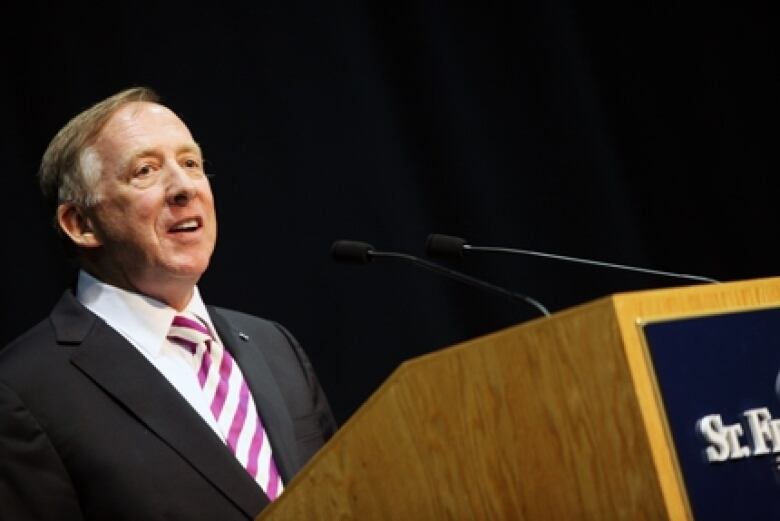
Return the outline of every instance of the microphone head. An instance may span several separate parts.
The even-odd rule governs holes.
[[[458,259],[463,257],[463,248],[466,244],[466,240],[458,237],[440,234],[429,234],[426,243],[426,254],[431,257],[438,258]]]
[[[348,240],[337,240],[332,245],[330,250],[332,258],[338,261],[360,264],[367,264],[371,259],[371,254],[374,250],[373,246],[367,243],[363,242]]]

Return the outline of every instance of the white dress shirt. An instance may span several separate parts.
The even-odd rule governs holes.
[[[177,312],[174,308],[154,299],[101,282],[82,270],[79,274],[77,288],[77,298],[81,304],[94,313],[125,338],[162,374],[224,442],[224,437],[213,416],[197,379],[194,357],[182,347],[166,339],[173,319]],[[192,313],[204,322],[216,336],[216,331],[196,286],[190,301],[184,310]]]

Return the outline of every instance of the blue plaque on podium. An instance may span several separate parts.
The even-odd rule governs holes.
[[[772,308],[648,323],[643,328],[694,518],[698,521],[725,520],[780,521],[780,402],[778,397],[780,362],[780,309]]]

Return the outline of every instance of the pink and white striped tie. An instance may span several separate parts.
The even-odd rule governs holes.
[[[198,381],[227,444],[239,461],[260,486],[272,502],[282,493],[283,485],[272,455],[271,447],[246,382],[237,364],[206,326],[192,314],[174,316],[168,338],[172,342],[185,348],[192,354]]]

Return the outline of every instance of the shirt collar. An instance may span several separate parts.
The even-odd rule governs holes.
[[[138,348],[143,350],[152,357],[156,357],[164,344],[173,319],[178,312],[173,308],[155,299],[107,284],[80,270],[77,285],[77,300],[101,318],[111,327],[120,333]],[[184,311],[190,312],[206,323],[210,330],[216,335],[215,329],[196,285],[192,297]]]

